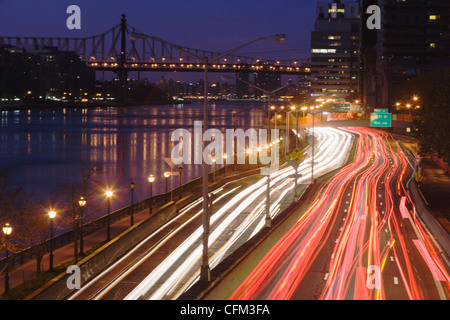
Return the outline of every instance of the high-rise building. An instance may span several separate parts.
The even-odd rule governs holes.
[[[450,64],[450,0],[361,0],[361,10],[365,10],[369,4],[377,4],[381,10],[381,28],[376,31],[375,40],[376,44],[373,48],[374,32],[363,29],[362,38],[367,50],[362,49],[363,85],[363,101],[370,107],[380,107],[387,108],[391,107],[395,98],[396,86],[409,78],[424,72]],[[364,20],[361,27],[365,28]]]
[[[351,100],[359,99],[359,3],[356,1],[341,3],[340,0],[335,0],[332,3],[324,2],[317,2],[317,17],[315,23],[315,29],[311,34],[311,94],[314,96],[328,96],[332,95],[339,98],[345,98]]]
[[[281,76],[280,74],[272,73],[256,72],[258,73],[254,73],[254,85],[268,92],[271,92],[281,87]],[[264,93],[259,90],[256,90],[255,95],[260,96],[264,95]]]

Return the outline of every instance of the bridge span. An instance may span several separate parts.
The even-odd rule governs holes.
[[[159,71],[200,72],[204,70],[203,60],[193,59],[191,55],[210,59],[221,54],[216,52],[185,47],[171,43],[155,36],[147,35],[127,23],[126,16],[122,15],[121,22],[104,33],[84,38],[58,37],[33,37],[11,36],[0,36],[0,46],[9,46],[29,51],[36,51],[55,46],[60,51],[72,51],[79,55],[82,61],[85,61],[88,66],[100,71],[113,71],[119,73],[119,78],[124,73],[131,71]],[[223,57],[214,64],[208,66],[210,72],[257,73],[272,73],[292,75],[303,75],[311,73],[309,60],[301,59],[273,60],[230,54]]]

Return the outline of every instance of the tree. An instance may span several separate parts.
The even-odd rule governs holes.
[[[25,248],[34,247],[37,260],[37,274],[40,275],[40,266],[44,252],[41,243],[46,239],[48,232],[48,222],[45,218],[44,212],[39,210],[41,206],[33,199],[33,194],[25,191],[20,187],[14,187],[12,183],[12,171],[5,169],[0,172],[0,208],[2,224],[9,222],[13,227],[13,233],[10,250],[15,252]]]
[[[413,123],[415,127],[415,134],[420,146],[420,154],[424,156],[435,154],[445,160],[450,160],[450,68],[442,68],[432,70],[404,83],[398,88],[398,101],[410,102],[413,119]],[[417,101],[411,100],[414,95],[418,97]]]

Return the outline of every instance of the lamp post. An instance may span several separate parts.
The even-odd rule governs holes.
[[[263,37],[253,40],[217,56],[210,58],[206,56],[203,57],[195,55],[188,51],[187,51],[180,47],[176,48],[192,58],[203,61],[204,67],[204,104],[203,133],[208,130],[208,74],[209,64],[219,60],[235,52],[242,48],[262,40],[282,42],[287,38],[284,34],[278,34],[273,36]],[[209,232],[209,212],[208,208],[210,208],[209,203],[210,202],[208,192],[208,169],[204,158],[203,160],[203,184],[202,188],[203,202],[202,220],[203,230],[203,235],[202,240],[203,244],[202,257],[202,264],[200,274],[200,279],[209,282],[210,280],[210,274],[208,250],[209,246],[208,244]],[[202,140],[202,150],[205,150],[206,142]]]
[[[315,108],[316,107],[310,107],[311,113],[313,118],[312,125],[312,152],[311,169],[311,184],[314,184],[314,147],[315,141],[314,143],[315,138],[314,133],[315,117],[315,113],[313,112]]]
[[[49,271],[52,271],[53,269],[53,243],[54,231],[53,224],[54,219],[56,216],[56,211],[52,210],[51,209],[48,213],[48,215],[50,219],[50,245],[49,264]]]
[[[9,223],[6,223],[2,230],[5,236],[5,241],[6,257],[5,276],[5,289],[4,293],[10,292],[9,291],[9,256],[8,243],[8,239],[12,231],[12,228]]]
[[[296,113],[296,137],[297,135],[295,142],[295,147],[298,148],[299,131],[298,111],[298,107],[294,106],[292,107],[295,109]]]
[[[235,121],[236,119],[236,115],[237,115],[247,110],[240,110],[240,111],[233,113],[232,114],[233,129],[234,131],[232,132],[236,132],[236,125]],[[237,169],[237,152],[235,151],[236,147],[234,147],[233,150],[234,153],[233,158],[234,170],[236,173]],[[225,80],[228,78],[224,76],[222,78]]]
[[[84,210],[84,206],[85,208],[87,201],[83,198],[85,197],[80,197],[79,201],[78,201],[80,208],[80,250],[79,255],[84,255],[83,232],[83,228]]]
[[[135,183],[133,182],[130,183],[131,199],[131,208],[130,221],[130,225],[133,226],[134,222],[134,206],[133,208],[134,202],[134,193]]]
[[[226,166],[227,154],[225,154],[227,153],[223,154],[224,164],[224,172],[223,177],[227,176],[226,175]]]
[[[286,134],[285,139],[286,139],[285,146],[285,157],[288,152],[289,152],[290,146],[290,112],[291,114],[294,110],[295,112],[295,106],[293,109],[291,106],[290,111],[287,111],[286,109],[286,113],[285,130]]]
[[[149,202],[150,202],[149,209],[149,213],[150,215],[152,214],[152,210],[153,198],[152,200],[153,194],[152,196],[153,183],[155,179],[156,178],[152,175],[151,174],[148,178],[148,180],[150,184],[150,195]]]
[[[105,192],[107,199],[107,241],[109,241],[111,237],[110,236],[110,220],[111,202],[111,198],[113,194],[114,193],[110,190],[109,190]]]
[[[168,179],[170,175],[169,172],[164,172],[165,182],[165,192],[167,195],[168,191]]]
[[[182,196],[182,175],[183,167],[179,166],[179,200],[181,200]]]
[[[268,121],[267,126],[268,130],[267,135],[267,141],[271,141],[271,131],[270,133],[271,128],[270,124],[271,114],[271,108],[272,110],[276,107],[271,106],[271,98],[273,94],[291,85],[290,82],[283,86],[274,90],[270,91],[265,90],[249,82],[243,80],[239,78],[236,79],[262,92],[267,95],[268,99],[267,112]],[[271,227],[270,206],[270,162],[268,162],[267,167],[267,175],[266,210],[266,216],[265,223],[266,227]],[[275,111],[275,131],[276,129],[276,118],[277,114]],[[248,149],[247,152],[249,154],[252,152]],[[267,149],[267,154],[269,154],[269,148]],[[270,151],[271,153],[273,149],[271,149]],[[269,142],[269,146],[270,144],[271,142]]]

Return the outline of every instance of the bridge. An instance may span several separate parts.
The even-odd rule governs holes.
[[[192,55],[205,58],[217,57],[221,53],[190,48],[176,45],[159,38],[141,32],[127,23],[126,16],[122,15],[121,23],[101,34],[84,38],[54,37],[22,37],[0,36],[0,45],[11,46],[26,50],[38,50],[50,47],[55,47],[60,51],[72,51],[79,55],[82,61],[85,61],[88,66],[100,71],[113,71],[118,73],[120,79],[126,79],[127,72],[134,71],[155,71],[202,72],[204,68],[203,60],[193,59]],[[309,60],[303,59],[281,60],[272,60],[236,55],[228,55],[208,66],[210,72],[255,73],[272,73],[298,75],[309,74]]]

